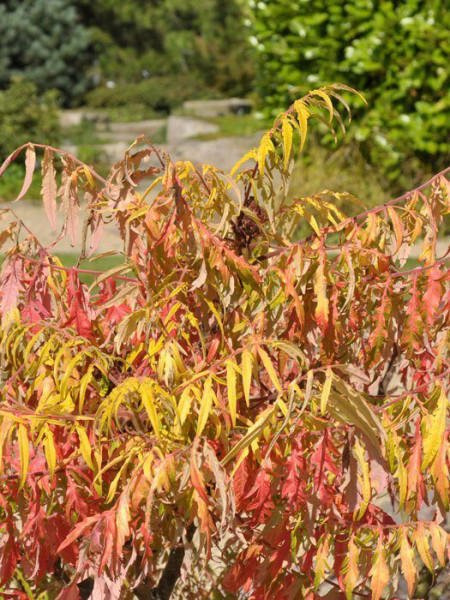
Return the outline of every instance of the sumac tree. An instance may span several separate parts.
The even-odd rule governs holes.
[[[124,245],[120,264],[107,272],[67,267],[33,235],[30,225],[13,216],[0,234],[4,250],[1,279],[0,532],[0,583],[5,598],[47,597],[52,598],[237,598],[260,599],[394,597],[401,571],[412,596],[421,563],[433,573],[448,561],[443,523],[449,503],[448,445],[446,435],[449,377],[449,279],[444,257],[436,256],[438,230],[449,209],[448,169],[412,192],[348,219],[334,202],[344,195],[330,192],[287,200],[287,184],[296,148],[303,145],[312,116],[334,125],[342,85],[312,91],[279,117],[273,127],[230,173],[186,161],[177,163],[140,137],[105,179],[69,154],[30,143],[7,158],[1,173],[24,151],[27,173],[20,199],[32,180],[37,150],[42,151],[43,203],[52,227],[59,204],[64,215],[62,234],[77,242],[79,215],[84,208],[80,259],[94,255],[104,227],[117,228]],[[419,267],[404,268],[409,250],[420,244]],[[312,234],[300,240],[296,232],[306,220]],[[97,277],[90,288],[81,281],[87,271]]]

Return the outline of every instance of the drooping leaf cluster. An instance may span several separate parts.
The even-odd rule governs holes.
[[[27,173],[19,198],[25,196],[33,177],[37,151],[42,152],[42,197],[50,225],[55,228],[59,209],[65,224],[56,237],[67,236],[76,244],[81,229],[81,259],[94,256],[105,227],[116,229],[123,242],[120,264],[107,272],[67,267],[32,234],[32,227],[6,209],[0,238],[5,254],[0,277],[1,315],[0,365],[3,382],[0,405],[0,585],[7,595],[18,581],[62,599],[77,599],[88,580],[94,598],[168,598],[167,589],[184,598],[270,598],[393,597],[402,572],[412,597],[421,561],[432,573],[448,562],[447,536],[441,524],[449,508],[447,417],[449,378],[449,279],[445,258],[437,255],[438,232],[450,207],[448,169],[415,190],[350,219],[334,203],[346,195],[325,190],[314,196],[287,199],[288,179],[298,147],[302,147],[313,117],[332,126],[342,121],[336,108],[347,88],[336,85],[312,91],[279,116],[273,127],[230,173],[185,161],[175,163],[144,138],[138,138],[105,180],[68,153],[27,143],[7,159],[0,173],[24,153]],[[420,246],[419,267],[404,268],[410,250]],[[298,241],[296,232],[306,220],[314,233]],[[97,276],[90,288],[81,281],[86,270]]]

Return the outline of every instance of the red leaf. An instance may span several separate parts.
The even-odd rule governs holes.
[[[53,162],[53,151],[46,147],[42,164],[42,188],[41,192],[45,211],[49,220],[51,226],[53,230],[56,230],[56,205],[57,191],[56,174]]]
[[[16,257],[13,257],[4,268],[1,279],[0,288],[2,294],[0,308],[3,315],[17,306],[18,299],[20,291],[23,290],[23,285],[21,279],[22,271],[21,267],[22,265],[22,261]]]
[[[20,554],[14,539],[14,533],[12,529],[12,524],[8,522],[7,525],[7,534],[1,538],[0,553],[0,588],[10,580],[15,570]]]
[[[58,547],[57,552],[60,553],[63,549],[67,547],[74,542],[75,542],[78,537],[84,533],[86,529],[90,528],[93,524],[97,522],[102,518],[102,514],[98,514],[93,516],[88,517],[76,525],[72,531]]]
[[[305,501],[305,495],[304,493],[306,485],[305,481],[302,480],[301,473],[305,471],[305,467],[304,460],[297,448],[293,447],[291,454],[287,460],[287,465],[288,474],[282,486],[282,497],[288,500],[288,502],[293,504],[296,510],[297,509],[300,501]]]
[[[116,515],[114,510],[103,512],[101,523],[98,524],[95,529],[102,527],[103,529],[103,541],[102,546],[103,550],[98,571],[99,576],[107,564],[112,572],[114,573],[114,564],[109,564],[114,551],[117,533],[116,522]]]
[[[273,509],[274,505],[271,496],[271,480],[269,474],[264,470],[260,470],[256,477],[254,485],[249,492],[246,497],[250,499],[250,502],[246,505],[245,510],[251,510],[255,511],[254,520],[258,523],[263,522]]]
[[[433,268],[428,270],[427,285],[427,289],[423,296],[423,304],[427,319],[428,325],[432,325],[442,298],[442,285],[441,280],[443,275],[436,264]]]
[[[79,281],[75,269],[70,270],[68,285],[68,300],[70,308],[69,317],[64,326],[74,326],[79,335],[89,338],[93,336],[91,318],[93,312],[89,306],[89,299],[87,292]]]
[[[191,452],[190,471],[191,480],[194,487],[198,494],[205,504],[209,504],[209,499],[206,490],[202,474],[199,471],[195,463],[195,449],[193,445]]]
[[[233,486],[235,498],[236,508],[238,511],[242,509],[244,500],[250,489],[249,464],[250,459],[247,456],[241,463],[238,468],[233,478]]]
[[[327,475],[328,471],[336,476],[339,472],[331,456],[328,448],[329,440],[327,431],[325,431],[322,439],[318,444],[316,449],[311,456],[311,463],[316,466],[314,474],[314,487],[315,491],[324,502],[327,494],[327,487],[326,485],[328,480]]]
[[[36,155],[35,150],[33,145],[29,144],[26,151],[25,166],[26,169],[25,178],[20,192],[16,199],[12,202],[16,202],[25,196],[31,184],[36,164]]]
[[[78,586],[74,582],[73,584],[63,589],[57,597],[56,600],[78,600],[81,598],[79,592]]]

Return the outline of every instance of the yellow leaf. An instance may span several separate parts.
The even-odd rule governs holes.
[[[207,422],[211,409],[214,397],[214,392],[212,386],[212,377],[213,376],[209,375],[205,382],[201,404],[198,419],[196,435],[200,436]]]
[[[237,400],[237,383],[236,370],[233,361],[229,360],[226,364],[227,374],[227,389],[229,406],[230,414],[232,422],[234,428],[236,424]]]
[[[314,570],[315,574],[314,581],[314,588],[316,592],[317,590],[324,579],[326,571],[330,568],[327,560],[329,556],[330,534],[325,534],[323,539],[319,546],[318,553],[317,551]]]
[[[269,356],[261,347],[258,347],[257,350],[260,357],[262,361],[266,371],[270,379],[277,391],[282,392],[282,387],[279,379],[275,369]]]
[[[205,298],[205,302],[209,305],[208,306],[214,315],[217,321],[219,327],[221,331],[222,337],[223,338],[225,337],[225,333],[223,323],[219,313],[216,308],[213,302],[211,301],[207,298]]]
[[[243,157],[239,159],[233,167],[231,171],[231,175],[234,176],[234,175],[243,163],[251,159],[257,160],[257,153],[255,148],[247,152]]]
[[[29,459],[29,444],[28,433],[27,429],[24,425],[19,423],[17,432],[18,438],[20,455],[21,469],[20,481],[19,490],[24,486],[26,479],[28,471]]]
[[[309,115],[309,110],[303,100],[297,100],[294,104],[294,110],[296,111],[300,127],[300,138],[301,140],[300,151],[304,150],[303,149],[307,134],[308,121]]]
[[[233,458],[243,450],[247,449],[258,437],[266,427],[274,411],[274,406],[270,406],[259,414],[254,424],[250,426],[246,433],[233,447],[222,460],[221,463],[224,466]]]
[[[3,452],[5,441],[11,434],[12,430],[13,420],[8,416],[3,416],[2,414],[0,430],[0,473],[2,474],[4,473],[3,464]]]
[[[394,253],[395,255],[399,250],[403,241],[403,230],[402,221],[398,213],[393,207],[389,206],[387,210],[394,228],[395,235],[396,239],[396,247]]]
[[[423,436],[423,453],[422,470],[426,469],[434,460],[438,452],[440,446],[443,442],[443,438],[446,428],[446,416],[448,400],[442,384],[441,386],[441,390],[436,409],[432,416],[429,419],[429,426]]]
[[[412,597],[416,584],[417,578],[417,568],[415,560],[415,553],[408,540],[408,537],[405,529],[403,529],[401,535],[400,557],[402,565],[402,571],[407,583],[408,589],[408,595]]]
[[[47,429],[45,434],[45,438],[43,443],[46,460],[51,478],[53,478],[55,472],[56,466],[56,453],[53,434],[51,430]]]
[[[332,102],[329,96],[323,90],[319,89],[315,90],[311,90],[310,95],[315,96],[313,95],[318,96],[322,98],[327,106],[329,113],[329,122],[331,123],[333,119],[333,117],[334,111]]]
[[[404,462],[399,440],[397,440],[394,446],[394,450],[397,460],[397,469],[396,474],[398,479],[399,491],[399,503],[400,507],[404,507],[406,500],[407,496],[407,492],[408,480],[407,471]]]
[[[191,402],[192,404],[192,398],[191,389],[192,388],[188,387],[183,390],[178,405],[178,409],[181,425],[184,423],[190,410]]]
[[[428,536],[425,530],[424,524],[422,522],[418,522],[414,534],[414,540],[416,547],[423,562],[427,568],[432,574],[434,570],[433,561],[431,554],[429,545]]]
[[[357,518],[361,519],[365,512],[371,499],[371,493],[372,495],[370,479],[369,465],[365,458],[365,450],[356,439],[353,449],[361,472],[362,473],[358,473],[358,479],[360,483],[362,493],[363,501],[360,506],[358,513]]]
[[[160,424],[158,416],[156,411],[153,393],[151,388],[148,384],[146,385],[141,385],[141,394],[143,403],[151,424],[154,431],[157,437],[160,438]]]
[[[85,430],[82,426],[76,425],[76,431],[78,435],[80,443],[80,449],[84,460],[91,470],[95,471],[94,465],[92,459],[92,449],[89,440],[88,436]]]
[[[113,501],[117,488],[119,482],[125,473],[129,463],[134,458],[135,454],[133,451],[127,458],[121,466],[109,487],[108,494],[106,500],[107,504]]]
[[[286,417],[288,414],[289,413],[289,409],[285,402],[282,400],[281,396],[279,396],[276,401],[276,403],[279,407],[284,417]]]
[[[287,117],[284,117],[282,124],[283,147],[284,153],[284,166],[286,170],[288,166],[290,159],[292,146],[292,142],[293,136],[292,127]]]
[[[359,549],[354,540],[354,536],[352,536],[349,541],[347,560],[345,570],[344,582],[346,595],[347,600],[352,600],[353,596],[353,592],[359,577],[359,570],[358,566],[359,562]]]
[[[382,537],[380,535],[375,556],[374,562],[370,571],[372,595],[372,600],[380,600],[384,590],[389,582],[390,578],[385,558],[385,551],[383,547],[383,542]]]
[[[122,549],[125,542],[130,533],[129,523],[131,518],[129,506],[130,502],[126,495],[122,494],[119,502],[116,514],[116,547]]]
[[[319,263],[314,276],[314,290],[316,295],[317,301],[315,312],[316,319],[322,331],[326,329],[328,325],[329,307],[329,303],[327,295],[327,281],[325,269],[326,258],[324,249],[322,250],[319,259]]]
[[[325,414],[331,389],[332,382],[333,378],[333,372],[329,367],[326,371],[326,379],[323,386],[322,390],[320,407],[321,415]]]
[[[367,437],[373,449],[381,458],[383,455],[379,439],[386,440],[386,432],[381,422],[370,405],[366,400],[363,393],[357,391],[334,374],[334,384],[329,397],[328,410],[334,417],[342,422],[355,426]]]
[[[88,385],[93,381],[94,366],[90,365],[87,371],[83,376],[80,383],[78,397],[79,407],[79,411],[80,415],[83,411],[83,408],[87,389]]]
[[[250,392],[252,375],[253,361],[253,357],[252,353],[248,350],[244,350],[242,354],[241,365],[242,374],[243,382],[243,386],[244,394],[247,406],[248,408],[250,401]]]
[[[448,538],[448,535],[444,529],[438,525],[434,523],[429,525],[429,529],[431,534],[432,542],[433,547],[437,557],[442,567],[445,567],[446,563],[446,546]]]
[[[258,155],[257,157],[259,173],[262,177],[265,169],[266,158],[269,153],[275,150],[271,137],[270,132],[266,132],[263,136],[261,140],[260,145],[258,149]]]

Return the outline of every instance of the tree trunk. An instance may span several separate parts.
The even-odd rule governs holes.
[[[170,552],[169,557],[158,584],[155,588],[149,588],[144,582],[133,591],[139,600],[170,600],[174,588],[180,576],[182,566],[185,554],[185,546],[181,544],[179,547],[175,548]],[[187,530],[187,541],[191,541],[195,531],[195,527],[192,523]]]

